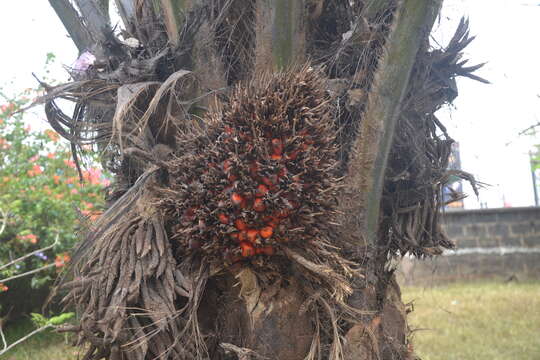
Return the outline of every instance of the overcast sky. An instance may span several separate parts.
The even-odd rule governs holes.
[[[531,206],[534,202],[528,153],[534,141],[540,143],[540,139],[518,136],[520,131],[540,121],[540,53],[538,23],[540,19],[540,0],[446,0],[443,11],[435,36],[437,41],[444,44],[449,40],[461,16],[469,16],[472,32],[477,38],[469,47],[466,54],[473,63],[489,62],[478,74],[491,81],[492,85],[486,85],[467,79],[459,79],[458,84],[460,93],[452,109],[441,111],[439,115],[455,139],[460,143],[462,168],[473,173],[482,181],[493,185],[481,191],[480,201],[487,203],[489,207],[512,206]],[[71,65],[77,57],[77,51],[46,0],[18,0],[14,1],[3,1],[0,6],[3,16],[0,26],[0,44],[2,51],[0,58],[0,86],[8,93],[36,85],[30,72],[43,73],[43,65],[48,51],[57,55],[58,63],[52,70],[52,77],[61,80],[67,78],[60,65]],[[466,199],[466,208],[480,207],[475,195]]]

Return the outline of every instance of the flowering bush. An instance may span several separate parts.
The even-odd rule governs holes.
[[[18,100],[12,100],[0,106],[0,218],[0,225],[5,221],[5,229],[0,235],[0,264],[4,264],[23,255],[53,244],[58,234],[58,242],[53,249],[37,253],[23,261],[0,271],[0,280],[26,271],[50,265],[47,271],[37,272],[32,279],[32,287],[40,287],[55,277],[55,272],[70,260],[67,251],[74,245],[79,219],[98,217],[103,203],[101,191],[109,182],[94,161],[90,161],[90,166],[83,167],[83,182],[80,182],[75,164],[71,157],[69,145],[60,139],[59,135],[52,130],[38,129],[28,123],[28,118],[18,111],[31,101],[27,98],[22,97]],[[8,291],[8,286],[0,283],[0,292]],[[34,93],[29,89],[24,95],[28,96]]]

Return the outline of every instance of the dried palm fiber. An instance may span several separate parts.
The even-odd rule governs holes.
[[[441,194],[451,175],[470,181],[476,193],[477,182],[466,172],[448,169],[448,162],[454,141],[434,113],[445,104],[449,104],[457,95],[455,80],[456,76],[466,76],[479,81],[487,82],[472,73],[484,64],[465,67],[466,61],[461,60],[462,50],[475,38],[469,36],[467,20],[462,19],[453,37],[445,49],[429,50],[428,44],[424,45],[419,52],[398,123],[390,155],[383,196],[383,208],[382,231],[386,233],[380,246],[391,253],[412,254],[419,257],[440,254],[444,248],[451,248],[455,245],[449,240],[441,226],[441,211],[445,204]],[[456,194],[456,199],[460,198],[463,194]]]
[[[236,88],[221,110],[209,114],[205,127],[178,134],[176,149],[161,158],[146,157],[147,166],[134,185],[117,200],[91,229],[75,253],[74,280],[64,286],[71,289],[64,301],[75,306],[80,316],[79,341],[91,343],[88,359],[98,359],[102,356],[128,356],[135,359],[199,359],[215,357],[215,345],[222,342],[212,330],[226,325],[218,323],[224,316],[217,314],[210,324],[200,327],[198,310],[208,281],[231,273],[240,285],[239,295],[254,309],[263,289],[295,285],[308,301],[302,307],[317,314],[311,325],[314,338],[310,358],[316,359],[316,354],[330,354],[337,359],[342,357],[341,325],[359,316],[359,311],[345,304],[351,290],[349,282],[354,273],[353,264],[342,257],[333,219],[339,180],[336,176],[336,148],[333,136],[333,100],[326,95],[325,82],[319,70],[304,65],[282,74],[263,74],[255,80]],[[334,329],[328,334],[319,329]],[[137,151],[127,152],[141,156]]]
[[[468,35],[468,20],[462,19],[452,39],[445,48],[431,48],[427,42],[420,48],[401,110],[387,167],[383,198],[381,241],[377,246],[377,252],[404,255],[408,253],[421,257],[438,254],[445,248],[453,247],[440,225],[443,206],[442,189],[448,182],[450,176],[456,176],[471,182],[476,192],[477,182],[466,172],[447,169],[451,146],[454,142],[434,113],[446,104],[450,104],[457,95],[455,78],[462,75],[485,83],[485,79],[472,74],[484,64],[467,67],[461,51],[475,38]],[[324,46],[335,49],[328,58],[321,57],[330,81],[330,90],[338,96],[336,117],[337,141],[339,145],[340,171],[346,173],[351,143],[358,135],[358,127],[361,121],[377,64],[377,59],[381,56],[384,46],[385,34],[391,21],[392,9],[384,9],[372,19],[359,18],[345,37],[338,39],[328,39]],[[455,194],[455,199],[461,198],[464,194]],[[313,54],[322,54],[316,47]]]

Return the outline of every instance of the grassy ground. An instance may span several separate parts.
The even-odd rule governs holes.
[[[514,283],[506,284],[494,282],[466,283],[429,288],[403,288],[403,302],[413,302],[415,311],[409,317],[411,328],[416,329],[414,333],[414,343],[416,351],[423,360],[527,360],[540,359],[540,283]],[[77,352],[66,344],[64,337],[53,333],[45,333],[37,336],[3,356],[1,360],[77,360]],[[15,339],[31,331],[32,326],[28,321],[6,330],[10,339]]]
[[[70,347],[63,336],[50,331],[46,331],[31,338],[25,342],[17,346],[9,352],[0,357],[3,360],[73,360],[77,359],[77,351]],[[8,343],[10,343],[19,338],[29,333],[35,328],[29,319],[28,321],[22,321],[14,326],[8,327],[5,331]]]
[[[417,288],[403,288],[403,302],[413,301],[415,310],[410,316],[409,320],[411,328],[416,329],[413,342],[417,353],[424,360],[527,360],[540,359],[540,283],[498,283],[492,282],[456,284],[427,289]]]

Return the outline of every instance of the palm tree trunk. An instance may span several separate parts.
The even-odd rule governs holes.
[[[138,198],[151,195],[141,189],[164,168],[166,155],[179,149],[178,136],[202,127],[200,119],[219,110],[236,85],[247,91],[257,79],[293,69],[304,63],[323,69],[326,93],[335,102],[334,129],[341,156],[336,166],[344,180],[338,197],[339,225],[334,228],[344,262],[358,269],[347,275],[351,291],[342,302],[323,296],[325,285],[307,287],[294,273],[299,270],[291,264],[291,276],[284,281],[264,280],[249,268],[234,266],[229,270],[206,274],[201,282],[201,264],[193,263],[187,280],[171,268],[176,294],[165,294],[160,276],[138,274],[136,259],[129,289],[138,289],[142,282],[156,285],[154,295],[141,292],[141,306],[161,296],[174,308],[183,293],[191,300],[184,306],[195,309],[185,321],[198,323],[194,334],[204,340],[202,346],[196,339],[193,352],[200,358],[237,359],[414,359],[406,318],[406,310],[388,260],[410,252],[419,256],[430,255],[450,245],[439,229],[436,216],[442,203],[439,198],[451,139],[440,141],[432,130],[439,124],[433,113],[443,103],[453,100],[445,91],[455,75],[466,75],[477,68],[465,68],[458,61],[461,50],[469,43],[465,23],[445,52],[428,50],[429,34],[443,0],[332,1],[324,0],[190,0],[115,0],[125,28],[124,38],[136,38],[141,46],[131,49],[113,35],[108,14],[108,1],[76,0],[49,0],[80,51],[88,50],[97,56],[98,71],[87,70],[82,81],[51,91],[47,101],[49,120],[55,129],[77,129],[79,138],[69,137],[75,143],[90,141],[118,145],[121,163],[116,169],[121,186],[100,226],[114,224]],[[74,302],[83,316],[78,330],[91,345],[87,359],[113,359],[188,358],[173,329],[113,316],[106,310],[93,326],[83,317],[89,314],[83,301]],[[121,238],[133,236],[143,240],[143,232],[155,235],[162,258],[173,264],[176,245],[166,237],[183,224],[160,223],[161,217],[152,213],[150,223],[138,212],[131,231],[128,225]],[[77,270],[84,281],[77,296],[90,295],[92,266],[104,266],[98,262],[116,254],[111,235],[95,230],[77,251],[83,259],[96,243],[110,248]],[[162,344],[143,343],[136,351],[121,350],[135,339],[121,337],[127,327],[140,328],[138,335],[145,334],[144,325],[156,327],[156,334],[170,332],[169,337],[155,336]],[[69,93],[76,100],[80,89],[87,93],[77,101],[87,109],[84,120],[62,116],[53,99]],[[421,176],[410,175],[406,183],[394,173],[407,161],[410,166],[429,167]],[[309,268],[328,269],[330,263],[317,265],[284,248],[285,258]],[[109,275],[111,286],[120,286],[124,269],[118,268],[118,278]],[[404,236],[395,237],[413,216],[415,221]],[[417,139],[401,139],[406,131],[417,131]],[[437,148],[437,165],[425,155]],[[108,320],[112,323],[110,332],[99,327]],[[137,116],[129,111],[136,107],[145,115]],[[417,197],[403,197],[418,188]],[[439,67],[438,78],[430,72],[433,67]],[[79,120],[93,131],[83,132]],[[142,133],[136,142],[129,136]],[[432,229],[417,236],[420,229]],[[130,259],[121,259],[128,268]],[[108,101],[108,113],[102,105]]]

